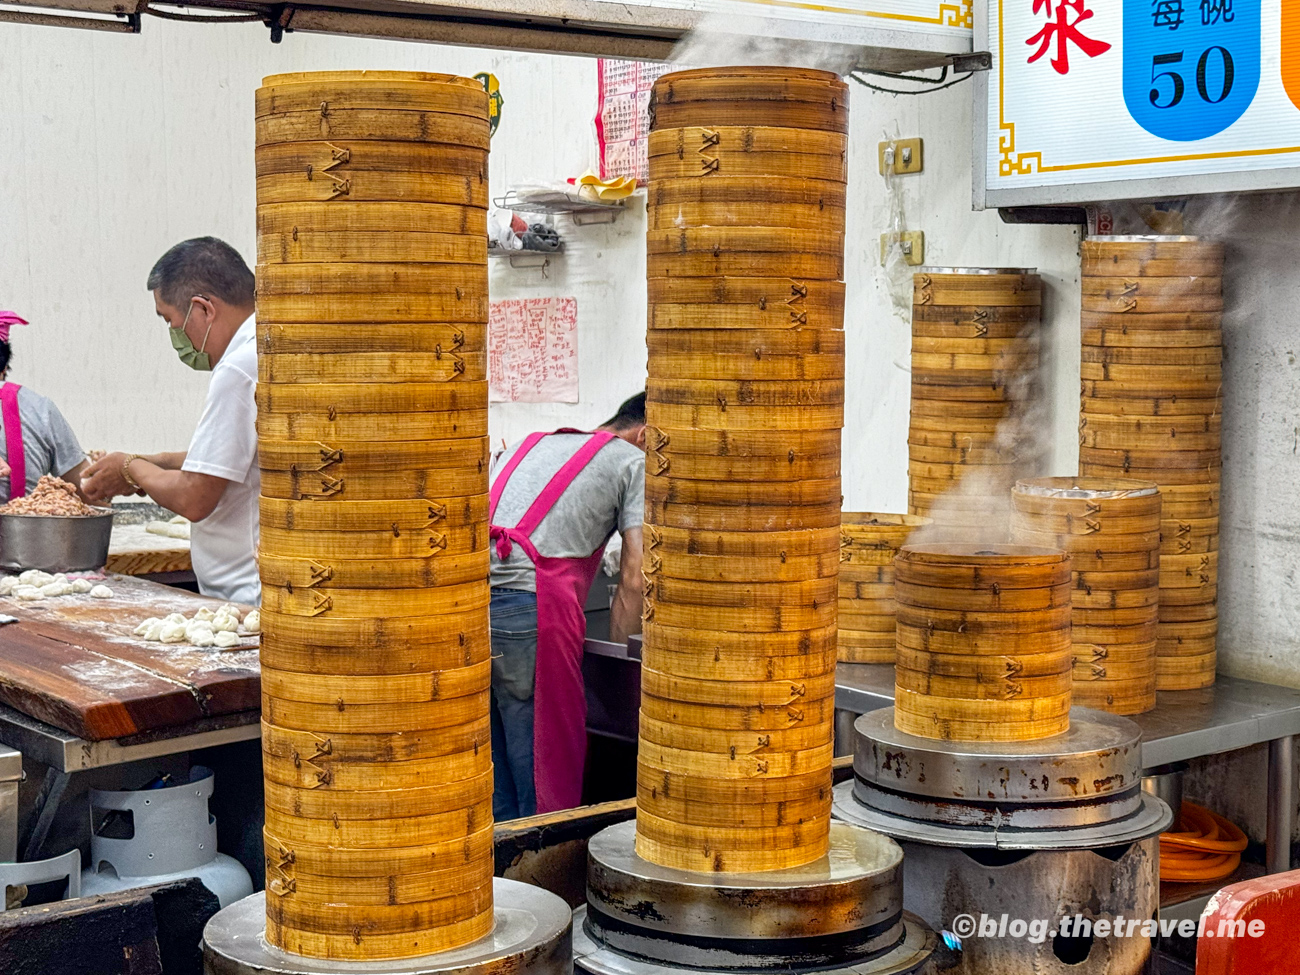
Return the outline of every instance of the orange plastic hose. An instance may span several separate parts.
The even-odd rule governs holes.
[[[1160,879],[1181,882],[1201,882],[1222,879],[1232,874],[1240,866],[1241,853],[1247,846],[1247,837],[1235,824],[1205,808],[1189,802],[1183,802],[1176,826],[1178,830],[1164,833],[1160,836]]]

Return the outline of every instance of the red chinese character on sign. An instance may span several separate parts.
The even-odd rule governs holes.
[[[1088,57],[1095,58],[1110,49],[1112,44],[1084,36],[1078,25],[1094,16],[1093,12],[1086,9],[1086,0],[1056,0],[1055,20],[1049,20],[1038,33],[1026,41],[1027,45],[1039,44],[1038,50],[1028,58],[1028,63],[1033,63],[1044,55],[1055,40],[1056,50],[1050,61],[1052,67],[1061,75],[1069,73],[1069,43],[1073,42]],[[1052,0],[1033,0],[1033,13],[1038,14],[1046,9],[1050,17]]]

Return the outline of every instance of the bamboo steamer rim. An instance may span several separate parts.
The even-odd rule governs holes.
[[[888,529],[923,527],[932,523],[932,519],[924,516],[896,513],[866,512],[846,512],[841,513],[842,525],[869,529],[873,528]]]
[[[1084,242],[1117,243],[1215,243],[1214,239],[1198,236],[1186,235],[1091,235],[1084,238]]]
[[[938,274],[957,275],[1037,275],[1038,268],[986,267],[939,266],[927,265],[916,268],[913,273],[914,281],[917,276]]]
[[[1067,477],[1046,477],[1020,480],[1016,482],[1013,493],[1041,497],[1067,499],[1110,500],[1159,495],[1160,488],[1156,483],[1137,479],[1105,478],[1083,476]]]
[[[905,544],[899,551],[898,561],[931,564],[980,565],[1023,564],[1055,565],[1070,560],[1070,555],[1063,551],[1043,547],[1001,543],[986,545],[974,543]]]
[[[380,70],[358,69],[354,70],[294,72],[266,75],[262,81],[262,87],[270,87],[279,85],[354,82],[414,82],[448,84],[480,90],[483,86],[474,79],[452,74],[416,71]]]
[[[656,80],[655,87],[662,83],[673,83],[678,81],[703,80],[718,78],[742,78],[753,77],[776,80],[793,80],[825,83],[831,87],[847,89],[847,85],[837,73],[820,69],[762,65],[742,66],[733,66],[687,69],[666,73]]]

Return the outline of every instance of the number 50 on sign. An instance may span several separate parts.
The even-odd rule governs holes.
[[[1242,116],[1254,99],[1259,86],[1261,58],[1261,0],[1124,0],[1123,93],[1128,112],[1146,131],[1165,140],[1189,142],[1204,139],[1221,132]],[[1283,0],[1283,8],[1296,18],[1297,3]],[[1297,98],[1287,85],[1293,101]]]

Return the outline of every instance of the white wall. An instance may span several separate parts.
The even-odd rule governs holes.
[[[253,93],[265,75],[286,71],[363,68],[420,70],[470,74],[489,69],[499,77],[506,102],[489,163],[494,194],[518,183],[578,176],[595,160],[591,121],[596,105],[594,60],[438,47],[419,44],[291,34],[274,46],[261,25],[182,25],[147,17],[140,36],[0,24],[0,307],[16,309],[34,325],[15,331],[13,377],[56,400],[88,448],[183,449],[201,410],[207,379],[179,365],[143,284],[151,265],[169,246],[187,237],[212,234],[230,242],[254,263]],[[644,382],[644,220],[628,214],[611,227],[575,228],[563,219],[569,253],[543,272],[492,262],[492,297],[571,295],[578,296],[580,397],[579,405],[511,405],[492,408],[493,439],[514,439],[540,426],[597,424]]]

